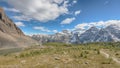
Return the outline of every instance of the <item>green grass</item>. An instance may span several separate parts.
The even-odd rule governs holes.
[[[107,58],[103,56],[100,52],[101,48],[103,50],[112,56],[114,56],[118,58],[120,54],[120,47],[119,42],[115,42],[117,43],[97,43],[81,44],[77,44],[79,45],[73,44],[56,43],[47,43],[42,46],[35,46],[27,48],[22,51],[18,53],[11,53],[10,55],[4,56],[0,56],[0,68],[15,68],[15,65],[18,68],[120,68],[120,65],[114,61],[110,58]],[[3,52],[4,54],[4,51]]]
[[[7,55],[11,53],[14,53],[22,51],[22,48],[12,48],[8,49],[0,49],[0,55]]]

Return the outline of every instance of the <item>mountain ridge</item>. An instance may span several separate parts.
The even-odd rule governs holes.
[[[60,40],[56,41],[57,42],[72,43],[77,44],[84,43],[99,42],[116,42],[120,41],[120,27],[118,25],[114,24],[107,26],[104,28],[98,29],[98,28],[94,26],[90,28],[84,32],[83,33],[77,31],[80,31],[78,30],[76,31],[78,32],[69,32],[69,34],[67,33],[65,34],[70,36],[67,37],[67,42],[64,41],[64,39],[66,39],[66,36],[59,33],[56,34],[61,35],[61,37],[60,36],[55,38],[54,40],[62,38],[63,37],[65,38],[63,39],[61,40],[63,41],[58,41]],[[32,36],[35,40],[35,36],[38,37],[36,36],[40,36],[42,35],[34,35],[34,37]],[[49,37],[46,38],[50,40],[52,39]],[[55,42],[55,41],[46,41],[49,42]],[[51,36],[55,37],[55,34],[54,34]],[[42,38],[39,37],[39,39],[43,40],[42,39]],[[47,35],[49,36],[51,35],[49,35]]]

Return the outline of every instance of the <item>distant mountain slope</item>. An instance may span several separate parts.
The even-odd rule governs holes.
[[[93,38],[94,42],[103,42],[114,41],[112,37],[112,34],[108,31],[105,29],[101,29],[95,36],[94,40]]]
[[[47,42],[57,42],[72,43],[77,44],[82,43],[97,42],[116,42],[120,41],[120,27],[117,25],[113,24],[111,25],[110,25],[104,28],[99,29],[94,26],[90,28],[81,34],[81,32],[78,32],[81,30],[77,30],[75,33],[75,31],[71,32],[68,31],[65,33],[62,32],[51,35],[43,35],[45,36],[39,35],[34,35],[32,36],[33,38],[38,40],[41,41],[41,44],[43,40],[44,42],[46,38]],[[66,38],[66,42],[65,40]]]
[[[4,12],[4,11],[1,7],[0,10],[0,48],[9,47],[24,47],[32,45],[36,43],[37,43],[37,42],[29,37],[25,36],[23,32],[14,24],[12,20],[8,18]]]
[[[50,35],[42,35],[44,34],[33,35],[32,38],[40,42],[41,43],[54,42],[60,42],[65,43],[69,43],[71,39],[71,32],[68,31],[68,30],[64,30],[61,32]]]
[[[110,25],[104,28],[101,28],[100,30],[95,27],[91,27],[91,28],[87,30],[79,36],[79,43],[83,43],[96,42],[116,42],[120,41],[120,27],[114,24],[113,24],[111,25]]]
[[[95,27],[92,27],[86,31],[79,36],[79,42],[82,43],[90,42],[94,42],[94,39],[96,35],[99,31],[100,30]]]

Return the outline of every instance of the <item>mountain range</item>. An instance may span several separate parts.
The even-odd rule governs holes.
[[[41,43],[54,42],[60,42],[65,43],[69,43],[72,35],[71,32],[68,31],[68,30],[64,30],[61,32],[50,35],[44,34],[33,35],[32,38],[40,42]]]
[[[33,35],[32,38],[42,43],[51,42],[56,42],[71,43],[76,43],[74,44],[84,43],[99,42],[116,42],[120,41],[120,26],[119,26],[115,24],[112,24],[104,28],[100,28],[100,29],[94,26],[90,28],[84,32],[83,33],[79,32],[81,30],[77,30],[71,31],[71,32],[67,30],[62,30],[64,31],[51,35],[39,35],[41,34],[37,35]]]

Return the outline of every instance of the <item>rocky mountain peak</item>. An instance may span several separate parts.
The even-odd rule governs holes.
[[[86,31],[99,31],[99,29],[94,26],[93,26]]]
[[[112,24],[108,26],[107,25],[106,29],[116,29],[120,30],[120,27],[118,23],[118,25],[116,24]]]

